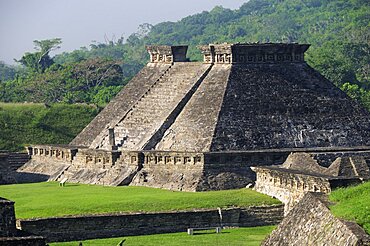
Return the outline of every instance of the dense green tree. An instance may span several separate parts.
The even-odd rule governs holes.
[[[0,84],[3,81],[11,80],[15,78],[17,72],[17,68],[15,66],[11,66],[4,63],[5,62],[0,61]]]
[[[55,39],[39,40],[34,40],[34,44],[36,52],[32,53],[28,52],[23,55],[21,59],[16,61],[20,63],[29,69],[34,72],[43,72],[49,67],[54,64],[54,63],[53,59],[49,56],[49,53],[54,50],[60,48],[60,45],[62,42],[60,38],[53,38]]]

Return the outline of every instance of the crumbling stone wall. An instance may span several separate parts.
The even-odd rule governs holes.
[[[261,152],[257,151],[243,152],[201,153],[203,152],[157,151],[143,151],[144,157],[140,170],[133,179],[130,185],[147,186],[174,190],[191,191],[221,190],[228,189],[244,188],[255,180],[255,173],[249,168],[253,165],[263,165],[282,164],[290,152],[280,151],[271,151]]]
[[[281,169],[274,170],[270,169],[264,169],[254,168],[257,172],[257,178],[256,183],[254,189],[259,192],[277,198],[285,204],[285,215],[289,212],[307,192],[319,192],[330,193],[331,189],[330,184],[328,178],[322,177],[318,177],[297,173],[291,173]]]
[[[50,242],[61,241],[81,240],[97,238],[105,238],[127,236],[176,232],[185,232],[187,228],[194,227],[198,227],[202,228],[206,227],[227,226],[251,226],[274,225],[278,224],[281,220],[283,216],[283,208],[280,204],[274,206],[241,208],[229,209],[222,209],[222,222],[220,219],[219,210],[181,211],[177,212],[145,213],[119,214],[88,216],[77,216],[54,218],[21,220],[17,221],[18,225],[23,229],[42,235]]]
[[[314,158],[313,154],[305,153],[291,153],[282,165],[261,167],[256,166],[252,168],[257,174],[255,189],[260,192],[277,198],[285,204],[285,215],[289,212],[307,192],[320,192],[328,194],[334,189],[338,187],[344,187],[350,185],[358,184],[370,178],[370,171],[363,156],[356,156],[338,157],[328,168],[320,166]]]
[[[274,246],[278,245],[281,246],[322,245],[332,246],[345,245],[352,246],[370,245],[370,237],[361,227],[354,223],[341,220],[333,216],[327,206],[326,198],[316,193],[307,193],[304,197],[289,213],[278,226],[262,244],[265,246]]]
[[[16,234],[15,217],[14,202],[5,199],[0,197],[0,237],[8,237],[15,236]]]
[[[18,230],[16,228],[16,222],[14,206],[14,202],[0,197],[0,245],[5,246],[45,246],[45,241],[43,237],[37,236],[32,235],[27,232]]]

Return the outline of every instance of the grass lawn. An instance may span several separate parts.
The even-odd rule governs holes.
[[[336,203],[336,204],[330,207],[331,210],[335,216],[348,220],[355,221],[364,228],[367,233],[370,234],[370,181],[357,186],[345,188],[341,188],[334,191],[330,194],[330,200]]]
[[[98,112],[98,109],[92,106],[77,104],[73,105],[65,104],[53,104],[47,108],[44,104],[32,103],[0,103],[0,150],[17,151],[24,151],[24,146],[30,144],[65,144],[70,142],[95,116]]]
[[[222,208],[239,206],[244,207],[254,205],[264,205],[279,204],[280,202],[267,196],[256,192],[250,189],[244,189],[221,191],[199,192],[178,192],[153,188],[124,186],[118,187],[111,187],[92,185],[73,184],[69,183],[64,187],[59,187],[58,182],[46,182],[42,183],[5,185],[0,186],[0,196],[10,200],[15,201],[16,218],[47,217],[69,215],[95,214],[115,212],[163,211],[186,210],[190,210],[196,208]]]
[[[134,245],[135,246],[148,246],[152,245],[171,246],[194,246],[198,245],[205,246],[236,246],[240,245],[247,246],[255,246],[260,245],[261,241],[276,227],[273,226],[264,226],[260,227],[240,228],[223,230],[221,234],[217,234],[213,231],[200,231],[191,236],[184,232],[180,233],[160,234],[156,235],[138,236],[93,240],[82,241],[83,246],[93,246],[97,245],[116,246],[120,241],[124,239],[126,240],[124,244],[126,246]],[[53,243],[49,246],[78,246],[79,242],[58,243]]]

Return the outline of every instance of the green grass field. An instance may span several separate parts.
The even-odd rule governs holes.
[[[348,220],[355,221],[364,228],[367,233],[370,234],[370,181],[360,185],[352,187],[345,188],[341,188],[334,191],[330,194],[330,200],[336,203],[336,204],[330,207],[331,210],[335,216]]]
[[[64,187],[59,187],[58,182],[45,182],[43,183],[4,185],[0,186],[0,196],[15,201],[15,207],[17,218],[24,218],[47,217],[69,215],[97,214],[114,212],[167,211],[213,208],[221,207],[222,208],[239,206],[244,207],[254,205],[262,205],[279,204],[280,202],[265,195],[256,192],[250,189],[244,189],[221,191],[199,192],[180,192],[144,187],[109,187],[93,185],[72,184],[68,184]]]
[[[179,233],[161,234],[157,235],[139,236],[116,238],[93,240],[82,241],[83,246],[93,246],[98,245],[103,246],[116,246],[120,241],[124,239],[126,240],[124,244],[126,246],[134,245],[135,246],[149,246],[153,245],[170,246],[195,246],[199,245],[204,246],[255,246],[260,245],[261,241],[276,227],[272,226],[264,226],[262,227],[240,228],[223,230],[221,234],[217,234],[213,231],[200,231],[191,236],[185,232]],[[80,242],[76,241],[77,242],[57,243],[52,243],[51,246],[78,246]]]
[[[24,150],[24,145],[31,144],[65,144],[70,142],[95,116],[98,112],[96,107],[85,105],[54,104],[47,108],[44,104],[30,103],[0,103],[0,150],[19,151]]]

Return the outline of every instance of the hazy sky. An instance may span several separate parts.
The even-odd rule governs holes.
[[[19,59],[26,51],[33,51],[33,40],[37,39],[62,38],[62,48],[57,51],[59,53],[63,51],[70,51],[83,46],[88,46],[92,40],[103,42],[105,36],[111,39],[114,35],[118,38],[122,35],[127,38],[132,33],[136,31],[138,26],[143,23],[148,23],[155,24],[165,21],[175,21],[192,14],[210,10],[217,5],[221,5],[226,8],[236,9],[248,0],[0,0],[0,60],[5,61],[7,63],[13,63],[13,58]]]

